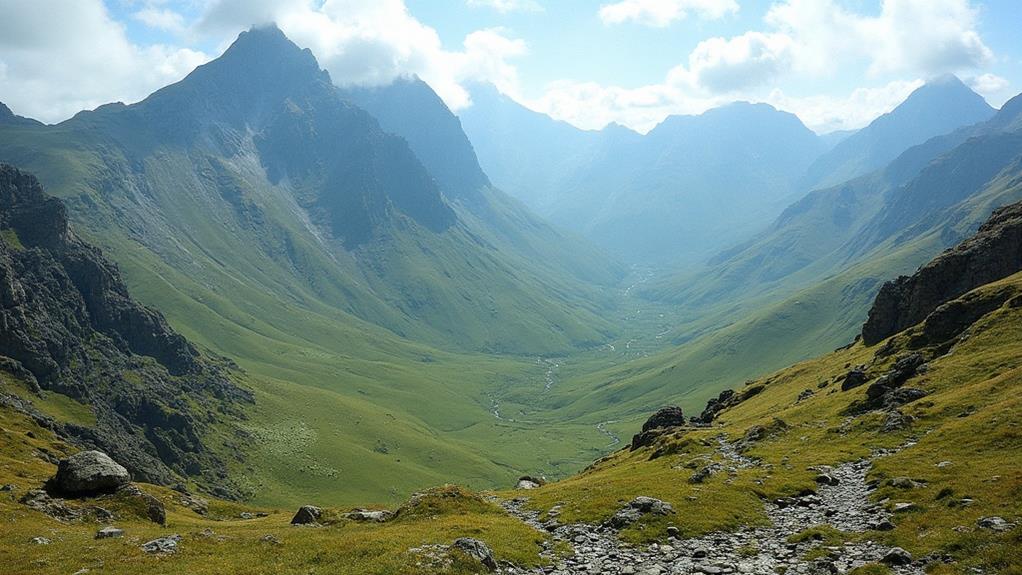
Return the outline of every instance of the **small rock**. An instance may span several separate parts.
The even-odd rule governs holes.
[[[31,543],[38,545],[49,545],[51,542],[51,540],[45,537],[35,537],[31,539]]]
[[[176,534],[169,536],[155,539],[145,543],[140,548],[147,553],[172,553],[176,552],[178,544],[181,540],[181,536]]]
[[[680,535],[680,531],[677,527],[673,526],[669,526],[666,530],[668,537],[676,538]]]
[[[344,515],[346,518],[357,521],[376,522],[385,522],[394,517],[394,512],[386,510],[375,510],[357,509]]]
[[[979,527],[996,531],[1008,531],[1015,527],[1015,525],[1006,521],[1002,517],[994,516],[989,517],[984,517],[978,520],[977,524]]]
[[[953,465],[953,462],[949,461],[942,461],[936,464],[936,468],[944,469],[949,467]]]
[[[911,564],[913,559],[911,554],[899,547],[894,547],[885,554],[881,561],[883,563],[888,565],[899,566],[907,565]]]
[[[282,545],[282,543],[274,534],[268,534],[261,537],[260,541],[271,544],[276,545]]]
[[[893,508],[893,512],[898,513],[910,511],[914,510],[918,507],[914,503],[908,502],[894,504]]]
[[[826,473],[821,473],[815,477],[815,482],[823,485],[834,486],[838,485],[841,482],[838,478]]]
[[[904,489],[912,489],[921,487],[925,484],[906,477],[897,477],[889,480],[888,484],[893,487]]]
[[[254,514],[250,512],[242,512],[239,514],[239,518],[243,520],[250,520],[255,518]]]
[[[489,547],[483,542],[477,539],[471,538],[459,538],[454,541],[453,546],[480,562],[489,570],[494,571],[497,569],[497,564]]]
[[[872,529],[878,531],[889,531],[894,529],[895,525],[891,521],[887,520],[882,520],[872,526]]]
[[[115,538],[119,538],[124,536],[124,530],[111,526],[107,526],[97,531],[95,537],[96,539]]]
[[[322,509],[311,505],[306,505],[301,507],[291,521],[291,525],[312,525],[317,524],[322,514]]]
[[[5,485],[0,485],[0,492],[13,492],[16,487],[15,485],[11,484],[3,484]]]

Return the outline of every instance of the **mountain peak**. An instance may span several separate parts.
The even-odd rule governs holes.
[[[952,110],[975,112],[988,112],[992,114],[993,110],[982,97],[971,89],[953,74],[944,74],[928,81],[922,86],[913,91],[904,101],[891,112],[892,115],[906,112],[945,113]]]

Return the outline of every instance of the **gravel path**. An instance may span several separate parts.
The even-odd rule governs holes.
[[[538,513],[525,508],[526,501],[522,497],[501,503],[513,515],[538,530],[550,533],[554,541],[566,541],[573,547],[574,555],[558,560],[548,548],[543,555],[555,563],[553,567],[525,570],[509,565],[501,566],[501,573],[520,575],[594,575],[660,575],[699,573],[711,575],[732,573],[774,575],[780,572],[811,575],[843,573],[863,564],[881,561],[892,549],[871,541],[823,548],[824,557],[809,561],[804,558],[805,552],[820,545],[813,540],[789,545],[788,537],[811,526],[825,524],[846,532],[862,532],[890,518],[886,511],[869,500],[870,489],[865,479],[873,458],[819,470],[832,480],[819,486],[816,494],[765,503],[765,511],[773,525],[769,527],[744,529],[734,533],[715,533],[692,539],[668,538],[667,542],[641,547],[632,547],[619,541],[613,527],[584,524],[559,525],[554,521],[540,523]],[[721,438],[718,452],[727,459],[729,468],[755,467],[758,463],[739,454],[733,445]],[[900,575],[922,575],[923,567],[917,563],[892,567]]]

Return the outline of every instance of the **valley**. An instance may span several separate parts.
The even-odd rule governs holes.
[[[0,526],[0,573],[378,574],[639,575],[974,575],[1022,573],[1022,148],[1022,94],[991,107],[971,77],[933,74],[859,129],[820,135],[795,114],[768,103],[728,100],[693,114],[669,113],[643,133],[612,122],[590,131],[534,110],[495,85],[465,79],[433,85],[414,73],[355,83],[321,45],[301,46],[272,21],[246,28],[182,77],[130,103],[106,103],[50,124],[27,118],[0,103]],[[488,67],[467,56],[448,65]]]

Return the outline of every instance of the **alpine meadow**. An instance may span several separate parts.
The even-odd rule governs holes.
[[[1022,93],[1022,5],[1002,0],[0,0],[0,574],[391,575],[1022,575]]]

